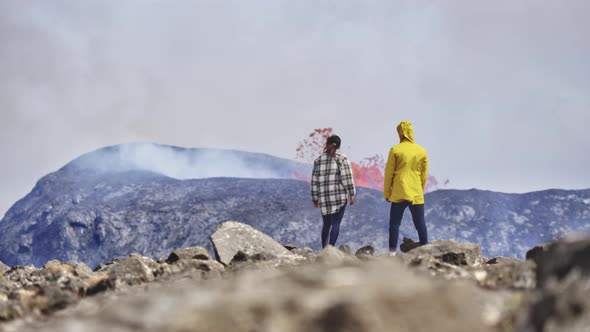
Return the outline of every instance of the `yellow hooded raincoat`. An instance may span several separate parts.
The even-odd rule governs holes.
[[[397,131],[400,139],[400,143],[392,147],[389,153],[384,176],[384,197],[392,202],[410,201],[412,205],[424,204],[424,190],[428,174],[428,160],[426,150],[415,142],[413,128],[410,122],[406,121],[402,121],[397,127]]]

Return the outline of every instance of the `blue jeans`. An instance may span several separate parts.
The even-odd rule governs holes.
[[[327,215],[322,215],[323,220],[323,224],[321,236],[322,244],[322,248],[325,248],[328,244],[328,234],[329,236],[329,245],[335,246],[336,241],[338,237],[340,225],[343,218],[344,213],[346,204],[336,213]]]
[[[428,239],[427,230],[425,222],[424,204],[412,205],[407,201],[396,203],[391,203],[389,230],[389,251],[396,251],[399,234],[399,229],[405,209],[409,206],[414,225],[418,233],[419,241],[421,245],[428,244]]]

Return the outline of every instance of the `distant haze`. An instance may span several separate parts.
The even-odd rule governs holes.
[[[343,150],[354,160],[386,152],[396,141],[395,125],[406,118],[415,125],[416,141],[428,149],[432,173],[442,179],[450,178],[449,188],[475,188],[506,192],[524,192],[552,188],[575,189],[590,188],[590,135],[585,127],[590,121],[590,2],[585,0],[415,1],[277,0],[269,1],[29,0],[0,1],[0,217],[17,200],[30,191],[38,179],[84,153],[109,145],[140,141],[191,147],[209,147],[261,152],[292,159],[298,142],[315,128],[332,127],[343,139]]]

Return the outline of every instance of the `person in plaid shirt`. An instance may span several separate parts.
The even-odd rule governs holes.
[[[312,173],[311,186],[311,194],[314,207],[320,208],[323,220],[323,226],[321,235],[322,247],[326,247],[329,244],[334,246],[338,237],[340,225],[344,214],[345,208],[348,202],[346,197],[350,197],[350,205],[354,204],[355,187],[352,172],[352,167],[346,156],[338,152],[341,144],[341,139],[336,135],[332,135],[327,140],[324,153],[315,160]]]

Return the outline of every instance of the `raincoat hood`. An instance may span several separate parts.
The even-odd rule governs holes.
[[[408,121],[404,119],[397,127],[397,131],[400,139],[400,143],[404,138],[408,140],[413,143],[415,143],[414,138],[414,133],[412,124]]]

